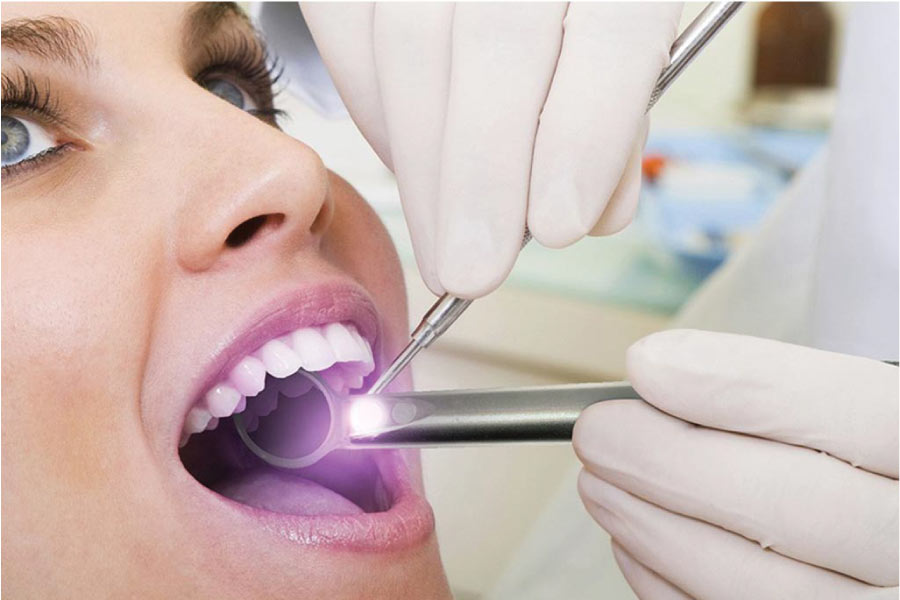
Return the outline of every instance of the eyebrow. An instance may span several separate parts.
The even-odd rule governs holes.
[[[47,60],[61,62],[75,68],[90,70],[96,67],[97,61],[95,53],[96,41],[90,30],[77,20],[56,16],[13,19],[3,24],[0,30],[0,38],[3,48],[38,57]],[[235,2],[198,2],[189,9],[184,22],[182,35],[185,47],[189,47],[194,41],[208,37],[227,19],[238,17],[249,25],[249,20]]]
[[[236,17],[245,23],[249,25],[249,21],[243,11],[233,2],[199,2],[194,4],[187,14],[183,31],[184,46],[188,48],[195,39],[204,39],[212,35],[224,21]]]
[[[3,24],[0,30],[0,41],[5,49],[32,55],[42,59],[62,62],[70,66],[90,70],[96,65],[96,59],[94,55],[95,41],[90,31],[78,21],[58,16],[47,16],[33,19],[24,18],[11,20]]]

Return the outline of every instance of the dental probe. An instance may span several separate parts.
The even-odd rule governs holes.
[[[670,63],[661,73],[657,81],[646,110],[650,110],[675,79],[744,3],[740,2],[713,2],[706,6],[674,42],[670,50]],[[471,304],[474,300],[461,298],[444,293],[429,309],[411,335],[411,340],[371,387],[368,392],[375,395],[383,391],[422,349],[426,348],[447,331]],[[522,248],[531,240],[530,232],[526,229],[524,233]]]

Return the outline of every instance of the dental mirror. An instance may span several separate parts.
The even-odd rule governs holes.
[[[312,465],[336,448],[341,438],[341,427],[335,395],[323,380],[313,373],[301,370],[286,378],[273,380],[257,397],[249,400],[245,411],[234,416],[235,425],[240,438],[253,453],[271,465],[284,468],[297,469]]]

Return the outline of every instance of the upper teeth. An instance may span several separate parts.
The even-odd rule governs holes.
[[[364,378],[374,369],[374,357],[370,346],[352,324],[332,323],[324,326],[300,328],[286,335],[268,341],[255,351],[241,359],[224,380],[213,385],[190,411],[182,429],[181,446],[185,445],[190,435],[215,428],[219,419],[244,411],[247,406],[246,398],[258,395],[264,390],[267,373],[276,378],[283,379],[302,369],[309,371],[322,371],[321,375],[334,391],[342,393],[361,386]],[[284,381],[280,392],[293,396],[303,392],[289,388],[292,384]],[[272,393],[271,401],[259,407],[270,412],[276,407],[268,405],[277,402],[277,396]]]

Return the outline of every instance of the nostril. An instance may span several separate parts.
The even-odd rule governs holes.
[[[226,239],[225,244],[231,248],[237,248],[245,244],[253,238],[266,226],[275,228],[283,222],[285,217],[283,214],[270,214],[268,215],[261,215],[248,219],[233,229]]]

